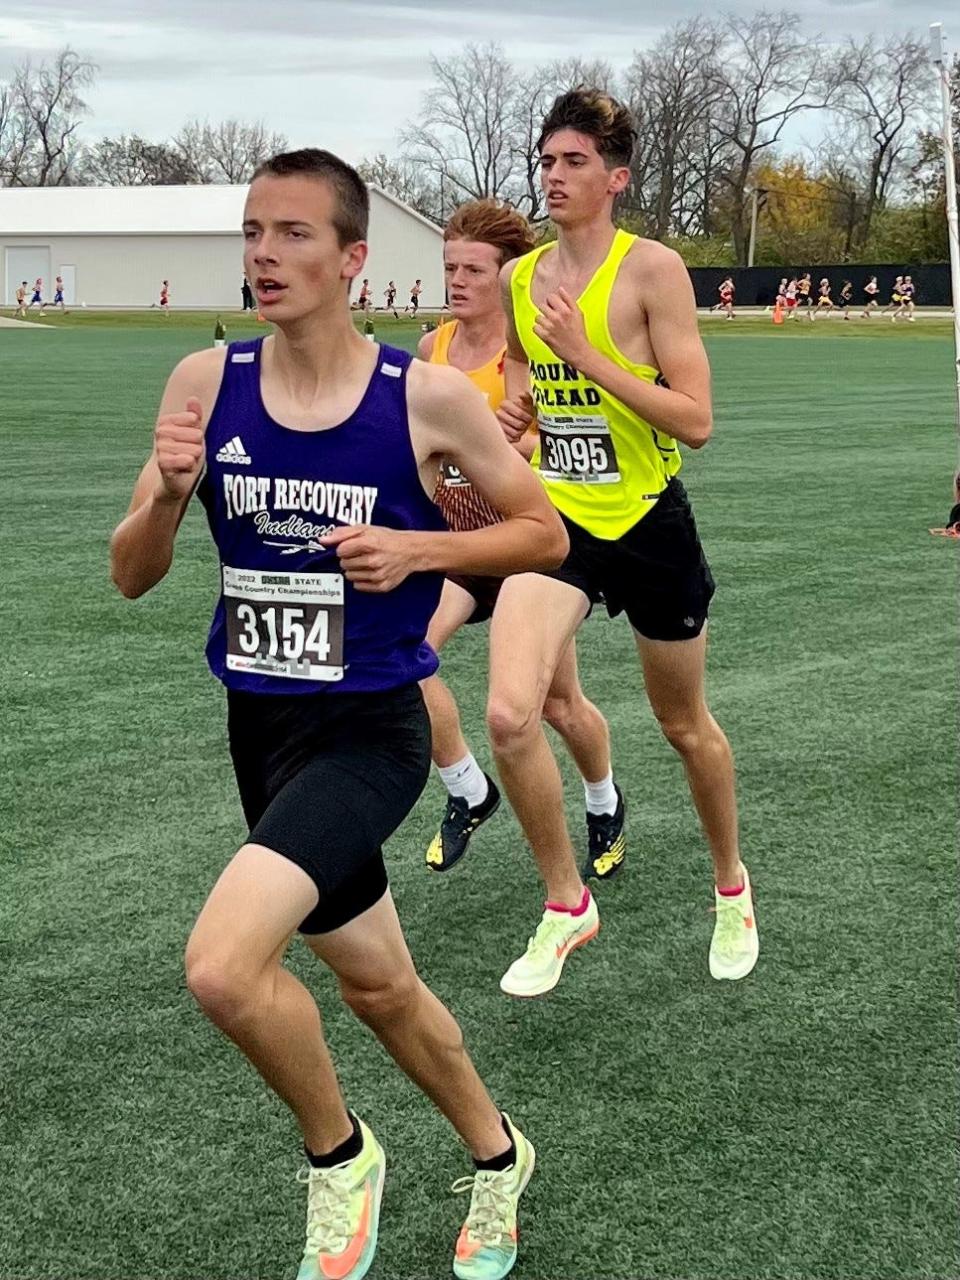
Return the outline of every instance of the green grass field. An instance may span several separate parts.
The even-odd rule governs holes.
[[[513,1003],[496,986],[540,915],[540,891],[516,823],[505,810],[483,832],[466,864],[446,878],[427,876],[422,855],[443,806],[436,780],[388,851],[394,893],[422,974],[459,1016],[483,1075],[539,1148],[538,1172],[524,1201],[518,1280],[937,1280],[958,1276],[955,1055],[956,923],[955,587],[958,544],[928,536],[948,512],[955,452],[948,325],[816,325],[783,332],[752,322],[705,326],[715,377],[716,438],[684,468],[719,587],[712,622],[710,699],[737,752],[745,856],[756,886],[762,959],[742,984],[712,983],[705,962],[712,922],[710,867],[679,766],[648,712],[627,626],[594,616],[581,633],[583,683],[611,721],[616,770],[630,807],[628,870],[598,893],[605,928],[545,1000]],[[188,514],[172,575],[143,601],[127,603],[109,585],[106,545],[148,448],[158,393],[174,361],[212,336],[212,316],[53,317],[50,332],[0,330],[4,577],[2,966],[0,1276],[4,1280],[249,1280],[293,1277],[303,1238],[296,1127],[232,1047],[201,1018],[184,987],[181,949],[205,893],[244,834],[224,742],[222,695],[201,659],[218,573],[199,510]],[[465,1203],[447,1189],[469,1166],[448,1128],[337,1001],[332,981],[296,943],[289,963],[316,991],[349,1101],[375,1126],[390,1162],[376,1277],[405,1280],[446,1277]],[[444,666],[484,763],[485,631],[474,628],[453,643]],[[582,839],[581,794],[565,758],[569,819]],[[382,337],[412,347],[418,326],[377,323]],[[232,339],[258,328],[231,317]]]

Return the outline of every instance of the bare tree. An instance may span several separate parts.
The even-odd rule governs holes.
[[[87,108],[80,93],[93,82],[97,67],[66,47],[51,62],[23,63],[16,68],[11,84],[4,94],[5,102],[1,110],[7,119],[0,133],[2,140],[2,166],[7,184],[44,186],[68,184],[79,149],[75,135]]]
[[[198,175],[179,149],[168,143],[152,143],[134,134],[117,138],[103,138],[85,151],[79,167],[78,180],[87,185],[129,186],[150,185],[175,185],[197,183]]]
[[[725,188],[724,177],[731,169],[735,152],[714,122],[720,111],[719,101],[714,101],[710,108],[691,130],[687,139],[684,153],[685,164],[679,175],[681,186],[678,196],[678,231],[683,235],[714,236],[720,227],[720,205]]]
[[[721,176],[725,184],[731,233],[738,263],[746,260],[747,219],[746,200],[752,169],[761,155],[778,142],[787,124],[800,113],[828,107],[835,90],[829,63],[824,59],[821,39],[801,33],[799,15],[785,11],[775,13],[763,10],[744,18],[728,13],[722,22],[723,42],[711,75],[719,99],[712,123],[718,139],[730,151],[730,163]]]
[[[29,166],[31,146],[31,131],[29,121],[23,112],[13,85],[5,85],[0,88],[0,185],[9,186],[23,185],[29,178]]]
[[[628,86],[623,92],[623,99],[630,110],[636,133],[635,143],[630,167],[631,173],[630,182],[615,204],[617,215],[627,218],[646,234],[650,233],[654,220],[654,207],[657,187],[654,157],[655,143],[650,126],[651,115],[642,97],[634,94]]]
[[[630,98],[639,127],[638,168],[633,185],[636,194],[645,193],[650,217],[650,234],[659,239],[690,224],[687,202],[699,189],[699,176],[690,171],[698,158],[702,161],[703,142],[710,134],[706,127],[719,95],[715,66],[721,35],[715,23],[700,17],[681,23],[665,34],[648,53],[637,52],[627,75]]]
[[[934,83],[929,73],[927,46],[915,38],[891,37],[881,44],[872,33],[859,41],[849,36],[837,62],[838,100],[841,121],[845,119],[849,127],[845,135],[848,155],[859,158],[864,171],[864,195],[857,239],[862,245],[869,236],[875,210],[885,204],[892,180],[905,171],[906,153],[914,141],[907,125],[932,104]]]
[[[393,160],[381,152],[371,158],[364,158],[357,166],[357,171],[363,180],[394,196],[424,216],[436,221],[441,221],[439,189],[422,167],[403,159]]]
[[[248,182],[259,164],[273,155],[286,150],[288,143],[283,135],[269,132],[263,121],[248,123],[233,118],[217,124],[190,120],[173,139],[173,144],[203,183],[227,183],[238,184]]]
[[[943,144],[940,130],[938,126],[931,129],[921,130],[916,139],[917,159],[911,170],[910,177],[912,190],[921,197],[925,208],[931,199],[943,201],[945,197],[945,173],[943,161]],[[960,55],[956,55],[949,72],[949,79],[955,147],[954,163],[960,183]]]
[[[503,197],[510,192],[517,166],[512,128],[520,80],[498,44],[468,45],[460,54],[443,61],[431,54],[434,84],[424,97],[420,120],[404,128],[399,137],[407,159],[434,174],[441,187],[443,206],[450,197],[454,205],[468,198]]]
[[[206,132],[209,126],[201,121],[195,119],[187,122],[170,141],[193,171],[197,173],[199,182],[205,184],[213,183],[211,167],[207,153],[207,139]]]
[[[357,172],[364,181],[378,186],[401,199],[404,198],[405,183],[404,162],[390,159],[385,153],[380,152],[369,158],[364,156],[357,166]]]
[[[915,151],[916,158],[909,175],[909,188],[920,209],[922,227],[925,243],[922,254],[927,260],[942,260],[949,256],[949,244],[946,216],[946,178],[943,139],[938,126],[920,131],[916,138]],[[955,147],[953,161],[958,183],[960,183],[960,55],[954,57],[949,74],[949,80]]]
[[[858,230],[863,224],[864,192],[863,167],[851,150],[849,139],[830,131],[817,149],[816,161],[821,171],[820,180],[831,221],[843,228],[843,243],[839,253],[839,260],[850,261],[854,256],[858,241]],[[866,237],[859,237],[861,245]]]

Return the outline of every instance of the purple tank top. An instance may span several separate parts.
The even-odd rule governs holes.
[[[318,540],[337,526],[365,523],[401,530],[442,530],[447,526],[422,487],[410,439],[406,400],[406,378],[411,356],[382,344],[373,376],[356,411],[337,427],[319,431],[296,431],[276,423],[265,410],[260,389],[262,338],[229,345],[220,391],[206,431],[206,471],[198,490],[221,561],[221,592],[209,633],[207,656],[212,673],[231,689],[260,693],[368,692],[396,688],[422,679],[437,670],[437,657],[425,641],[426,629],[440,598],[442,575],[414,573],[390,593],[361,593],[343,577],[335,550],[323,548]]]

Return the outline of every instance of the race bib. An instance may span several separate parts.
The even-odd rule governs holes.
[[[343,576],[335,573],[291,573],[236,569],[223,566],[223,588],[227,633],[227,670],[258,673],[282,678],[337,682],[343,678],[344,594]]]
[[[620,482],[621,478],[613,442],[606,417],[601,414],[594,415],[542,416],[538,419],[541,452],[539,470],[542,478],[570,483],[605,484]]]
[[[470,486],[470,482],[460,469],[445,459],[442,463],[440,470],[441,482],[444,488],[459,487]]]

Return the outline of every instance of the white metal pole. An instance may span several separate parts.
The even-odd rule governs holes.
[[[955,364],[957,379],[957,428],[960,433],[960,226],[958,222],[957,192],[951,102],[949,66],[945,50],[941,22],[930,25],[931,54],[940,84],[942,108],[942,138],[944,155],[946,206],[951,273],[951,288],[954,320]]]

